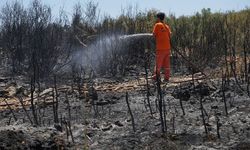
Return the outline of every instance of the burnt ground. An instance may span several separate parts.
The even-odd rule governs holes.
[[[150,80],[151,88],[150,86],[151,94],[150,99],[153,112],[151,116],[148,106],[145,105],[146,101],[145,80],[142,76],[140,78],[130,77],[120,80],[116,80],[101,78],[95,79],[95,86],[98,96],[98,105],[97,109],[93,108],[91,101],[86,98],[79,98],[77,91],[59,91],[59,123],[55,125],[53,118],[53,106],[50,102],[43,105],[39,105],[40,122],[40,126],[35,127],[31,125],[23,109],[17,104],[10,105],[17,120],[14,120],[13,115],[9,109],[4,105],[3,98],[1,98],[0,129],[0,149],[104,149],[129,149],[149,149],[157,150],[174,149],[181,150],[232,149],[246,150],[250,149],[250,99],[245,92],[240,91],[232,80],[225,92],[225,96],[227,101],[228,113],[226,117],[219,78],[211,81],[215,86],[203,84],[208,87],[207,92],[202,99],[205,115],[206,126],[208,130],[208,134],[205,133],[201,115],[200,104],[201,95],[197,92],[198,84],[190,85],[190,82],[178,82],[189,78],[183,76],[174,78],[173,81],[162,87],[166,107],[167,133],[161,133],[161,126],[159,118],[159,114],[155,104],[157,103],[155,85]],[[2,92],[11,86],[16,87],[21,86],[25,89],[29,86],[20,82],[14,85],[9,81],[2,81],[1,88]],[[131,109],[134,117],[136,132],[133,131],[131,118],[125,100],[125,92],[128,92]],[[74,144],[69,132],[67,132],[65,122],[71,120],[71,126]],[[180,97],[183,101],[185,114],[184,116],[180,105]],[[217,124],[221,125],[219,131],[220,137],[218,139],[217,130]],[[31,108],[27,104],[26,108],[31,117]],[[48,99],[44,98],[44,101],[50,101],[51,94],[47,94]],[[71,115],[69,120],[68,102],[69,100]],[[7,99],[10,103],[15,95],[15,91],[11,98]],[[206,83],[201,78],[200,82]],[[68,101],[64,95],[68,95]],[[62,88],[66,85],[60,85]]]

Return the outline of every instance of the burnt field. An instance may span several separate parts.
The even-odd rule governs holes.
[[[6,78],[1,77],[1,114],[0,118],[1,126],[1,136],[0,145],[2,149],[102,149],[213,149],[249,149],[250,144],[248,140],[250,135],[249,96],[234,85],[234,81],[232,80],[229,87],[221,90],[221,79],[216,79],[210,80],[207,85],[201,74],[195,74],[193,80],[191,76],[185,76],[173,77],[169,84],[162,84],[161,88],[163,99],[165,129],[162,133],[162,126],[160,117],[158,92],[156,83],[149,80],[148,88],[142,71],[142,76],[129,76],[122,79],[102,78],[96,78],[91,88],[86,84],[79,90],[78,87],[56,83],[56,87],[42,89],[39,95],[38,91],[34,91],[34,102],[36,113],[35,118],[32,109],[30,96],[28,85],[23,81],[19,79],[19,84],[15,84]],[[126,100],[127,98],[130,108],[130,112]],[[37,124],[33,121],[37,117]]]
[[[52,8],[38,0],[33,0],[28,7],[17,1],[3,5],[0,11],[0,149],[6,150],[25,149],[55,149],[132,150],[209,150],[213,149],[226,150],[250,150],[250,144],[250,56],[250,9],[246,8],[240,11],[213,12],[208,8],[200,11],[191,16],[176,16],[168,13],[164,21],[171,27],[171,77],[169,82],[160,79],[152,80],[155,62],[155,40],[151,32],[156,20],[157,10],[138,11],[136,7],[131,6],[122,10],[121,15],[116,18],[100,14],[98,8],[98,4],[92,1],[76,4],[71,13],[61,10],[58,16],[52,15]]]

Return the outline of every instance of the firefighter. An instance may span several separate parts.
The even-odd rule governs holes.
[[[171,47],[170,42],[171,31],[169,26],[168,25],[164,23],[165,15],[164,13],[160,12],[156,14],[157,20],[157,21],[153,29],[153,36],[155,37],[156,43],[156,63],[155,65],[153,79],[156,80],[157,76],[160,77],[160,71],[163,67],[164,69],[164,81],[168,82],[170,77],[170,51]]]

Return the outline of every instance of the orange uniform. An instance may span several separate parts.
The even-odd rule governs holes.
[[[169,27],[169,26],[161,22],[159,22],[155,24],[153,31],[153,33],[156,39],[156,61],[155,72],[154,70],[156,77],[156,74],[160,75],[160,71],[163,66],[165,70],[165,79],[168,80],[169,80],[170,76],[170,47],[171,49],[170,40],[171,31]]]

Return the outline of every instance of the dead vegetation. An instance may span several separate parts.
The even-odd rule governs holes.
[[[213,13],[208,9],[203,9],[202,12],[190,17],[184,16],[177,18],[173,15],[167,16],[167,23],[172,27],[172,77],[168,84],[162,82],[159,77],[156,83],[150,79],[154,64],[154,44],[151,34],[141,34],[151,32],[156,11],[153,10],[137,13],[136,8],[128,7],[121,16],[115,19],[105,16],[102,21],[98,12],[98,5],[92,2],[83,5],[79,4],[75,5],[72,21],[67,20],[67,15],[61,10],[60,16],[56,21],[52,20],[51,7],[42,4],[39,0],[34,0],[28,8],[24,8],[19,2],[8,4],[2,8],[1,14],[0,51],[0,72],[0,121],[1,129],[0,148],[7,149],[128,149],[249,149],[250,126],[249,107],[250,103],[249,96],[249,49],[250,45],[249,38],[249,8],[239,12]],[[11,140],[16,144],[11,145]]]

